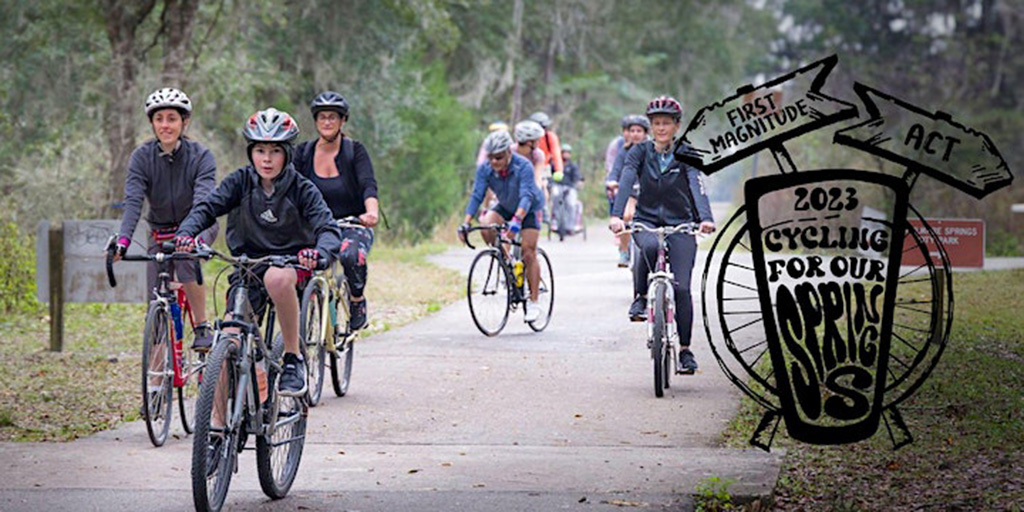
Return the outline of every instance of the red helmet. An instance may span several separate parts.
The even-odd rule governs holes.
[[[672,116],[673,120],[677,122],[681,119],[682,111],[681,104],[675,98],[668,96],[659,96],[649,102],[646,111],[646,115],[649,119],[653,115],[661,114]]]

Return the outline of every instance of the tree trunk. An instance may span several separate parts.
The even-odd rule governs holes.
[[[108,201],[102,208],[102,217],[113,218],[119,214],[114,205],[122,201],[127,164],[135,143],[135,128],[141,102],[135,90],[135,83],[140,59],[135,49],[136,30],[153,8],[156,0],[145,0],[141,2],[106,0],[103,5],[108,38],[112,52],[112,67],[110,93],[110,100],[104,112],[104,120],[110,154],[110,163],[108,179]]]
[[[522,41],[524,6],[522,0],[515,0],[513,10],[514,41],[508,46],[509,50],[509,66],[515,66],[517,60],[521,59],[522,51]],[[510,127],[521,117],[522,107],[522,73],[515,73],[515,78],[512,97],[512,116],[509,121]]]
[[[165,39],[164,40],[164,66],[161,78],[161,87],[168,87],[185,88],[184,65],[186,61],[195,18],[199,4],[199,0],[165,0],[165,8],[163,18]]]

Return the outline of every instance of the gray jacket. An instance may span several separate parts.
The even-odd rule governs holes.
[[[216,185],[216,163],[213,155],[203,144],[182,137],[180,146],[170,154],[163,154],[158,140],[147,141],[135,149],[130,158],[125,186],[124,210],[119,234],[130,238],[141,215],[144,198],[150,204],[146,219],[152,229],[175,229],[185,218],[193,207],[208,195]],[[216,233],[215,225],[202,235],[208,241],[214,239],[210,232]]]

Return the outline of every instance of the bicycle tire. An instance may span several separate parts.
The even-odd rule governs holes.
[[[549,259],[545,251],[541,248],[537,248],[537,261],[540,266],[540,280],[538,284],[539,293],[538,296],[538,302],[544,305],[545,314],[541,317],[528,324],[533,331],[539,332],[544,330],[549,325],[553,310],[554,300],[554,283],[553,270]]]
[[[332,385],[336,396],[341,397],[346,395],[350,384],[353,359],[354,342],[356,335],[348,331],[349,319],[348,305],[350,300],[350,294],[347,282],[342,275],[337,286],[338,293],[334,299],[337,303],[335,309],[337,316],[335,320],[334,343],[335,350],[329,353]],[[343,366],[339,368],[339,359]]]
[[[191,478],[194,504],[197,511],[218,511],[223,507],[237,460],[238,429],[220,427],[221,435],[211,434],[214,428],[212,424],[215,395],[221,378],[227,378],[226,387],[227,391],[225,416],[230,409],[237,392],[237,368],[233,361],[237,348],[231,336],[219,341],[219,334],[208,357],[208,365],[203,374],[203,381],[200,387],[200,395],[196,406],[195,433],[193,441]],[[214,438],[220,438],[219,444]]]
[[[183,428],[187,434],[192,434],[194,430],[195,418],[195,409],[198,399],[203,370],[205,362],[201,355],[188,348],[188,340],[183,340],[184,345],[182,353],[182,365],[181,369],[183,384],[178,390],[179,411]]]
[[[665,283],[654,282],[654,314],[651,350],[651,354],[653,361],[654,383],[655,396],[661,398],[664,394],[664,389],[668,387],[666,378],[667,374],[665,370],[667,366],[665,359],[665,344],[668,340],[665,336],[666,327],[665,306]]]
[[[315,407],[319,402],[322,395],[325,365],[325,345],[322,318],[325,292],[321,280],[313,279],[305,288],[300,305],[300,330],[299,334],[302,346],[303,356],[306,361],[307,380],[308,384],[306,398],[310,407]]]
[[[492,337],[501,332],[508,320],[512,299],[512,274],[506,263],[498,256],[496,249],[488,249],[478,253],[472,262],[467,280],[467,298],[472,319],[480,332],[487,336]],[[484,318],[485,313],[491,313],[494,318]],[[492,300],[485,302],[487,296],[493,296]]]
[[[303,397],[286,397],[272,391],[260,410],[265,422],[273,421],[275,426],[269,427],[256,436],[256,456],[259,481],[263,492],[272,499],[280,499],[286,496],[294,482],[301,460],[304,445],[308,413]],[[281,362],[284,350],[283,338],[278,333],[273,342],[271,357],[274,361]],[[270,365],[267,372],[268,386],[276,387],[279,379],[275,369]]]
[[[142,415],[146,425],[148,435],[153,445],[159,447],[164,444],[168,436],[171,421],[173,392],[173,377],[168,370],[173,367],[173,353],[170,349],[170,319],[167,309],[156,303],[152,303],[147,311],[143,339],[141,369]],[[159,388],[154,390],[151,381],[156,374],[161,374]],[[159,358],[164,362],[160,368],[153,369],[152,358]],[[162,354],[157,352],[163,350]]]

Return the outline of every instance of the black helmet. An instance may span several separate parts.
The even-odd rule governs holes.
[[[636,125],[641,126],[648,134],[650,131],[650,123],[649,119],[645,116],[641,115],[633,115],[627,116],[629,121],[624,124],[626,128]]]
[[[318,113],[325,110],[331,110],[336,112],[343,118],[348,119],[349,103],[338,93],[331,91],[325,91],[316,96],[311,103],[310,107],[312,115],[315,120]]]
[[[252,148],[258,143],[278,143],[284,148],[286,156],[285,166],[292,161],[293,151],[293,142],[297,137],[299,133],[298,125],[288,113],[271,108],[257,112],[250,117],[243,127],[243,135],[247,142],[247,154],[252,163]]]

